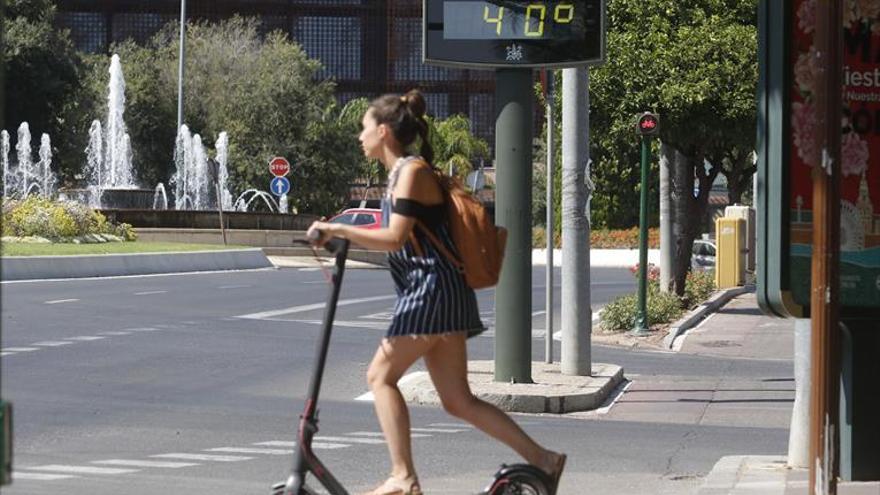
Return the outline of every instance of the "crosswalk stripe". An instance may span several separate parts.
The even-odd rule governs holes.
[[[447,428],[460,428],[471,429],[472,427],[471,425],[460,423],[432,423],[428,426],[432,427]]]
[[[30,345],[37,346],[54,347],[58,346],[71,345],[75,342],[65,341],[40,341],[42,342],[37,342]]]
[[[201,461],[228,462],[244,461],[253,459],[253,457],[243,456],[219,455],[180,453],[168,453],[166,454],[151,455],[152,458],[162,458],[188,460]]]
[[[70,302],[75,302],[80,300],[78,299],[61,299],[57,300],[53,300],[43,302],[46,304],[56,304]]]
[[[455,433],[467,431],[466,429],[461,429],[439,428],[411,428],[411,431],[417,432],[434,433]]]
[[[134,469],[108,468],[89,466],[63,465],[46,465],[42,466],[36,466],[28,467],[29,470],[46,471],[52,471],[64,473],[93,474],[104,474],[108,475],[115,474],[122,474],[138,472],[140,470]]]
[[[78,476],[62,474],[36,473],[14,471],[11,477],[13,481],[20,480],[52,481],[66,479],[76,478]]]
[[[140,328],[128,328],[124,330],[135,332],[151,332],[160,330],[158,328],[148,327],[144,327]]]
[[[112,459],[108,460],[92,461],[93,464],[124,466],[150,468],[181,468],[185,467],[198,466],[198,463],[178,462],[157,461],[141,460]]]
[[[16,353],[14,352],[0,352],[0,357],[11,355],[13,355]]]
[[[99,332],[98,335],[111,336],[119,336],[130,335],[131,333],[132,332],[122,331],[105,331],[103,332]]]
[[[4,348],[0,349],[0,351],[5,352],[30,352],[39,350],[39,348],[33,347],[6,347],[8,348]]]
[[[348,433],[348,435],[356,436],[373,437],[383,437],[384,439],[384,434],[381,432],[373,432],[358,431],[354,432]],[[412,438],[419,438],[430,437],[433,435],[421,433],[411,433],[410,436]]]
[[[386,442],[382,439],[370,438],[344,437],[332,436],[321,436],[315,438],[316,441],[312,444],[319,443],[332,442],[347,443],[370,444],[383,444]],[[254,445],[273,447],[294,447],[297,442],[289,441],[269,441],[265,442],[255,443]]]
[[[97,336],[78,336],[74,337],[70,337],[66,339],[68,340],[81,341],[89,341],[100,340],[105,338],[107,337]]]
[[[252,454],[275,455],[284,455],[291,454],[291,451],[287,449],[266,449],[242,447],[223,447],[217,448],[205,449],[206,452],[220,452],[237,453]]]

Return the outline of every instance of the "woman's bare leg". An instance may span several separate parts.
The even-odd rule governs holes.
[[[412,458],[410,435],[410,421],[407,406],[397,386],[397,382],[410,366],[430,348],[431,342],[426,338],[399,337],[392,339],[383,339],[369,367],[367,374],[368,385],[374,396],[374,404],[378,420],[387,442],[392,466],[391,477],[402,479],[416,476]]]
[[[433,345],[424,357],[426,365],[444,408],[447,412],[472,424],[487,434],[509,446],[531,464],[538,467],[551,474],[555,472],[560,455],[544,448],[538,444],[530,437],[505,413],[496,407],[474,396],[471,391],[467,379],[466,337],[464,332],[444,336]]]

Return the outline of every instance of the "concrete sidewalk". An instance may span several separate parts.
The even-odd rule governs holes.
[[[747,456],[726,456],[717,462],[698,491],[698,495],[800,495],[807,494],[809,489],[808,469],[791,469],[786,466],[786,458],[779,456]],[[838,495],[880,495],[880,481],[872,482],[842,482],[838,483]]]

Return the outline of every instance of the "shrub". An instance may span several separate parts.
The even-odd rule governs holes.
[[[131,241],[136,237],[129,224],[114,225],[108,222],[102,214],[84,205],[71,201],[54,201],[38,196],[30,196],[22,200],[4,200],[2,211],[2,236],[30,237],[37,236],[57,240],[63,240],[88,234],[113,234]]]
[[[601,327],[607,331],[624,331],[632,329],[635,325],[638,309],[638,299],[637,294],[633,293],[619,297],[604,307],[602,314]],[[647,310],[648,326],[671,322],[682,314],[681,300],[673,293],[665,293],[660,291],[652,284],[647,293]]]
[[[686,307],[691,308],[695,307],[710,297],[715,290],[714,276],[712,272],[696,272],[692,271],[688,273],[685,284],[685,296],[684,296]]]

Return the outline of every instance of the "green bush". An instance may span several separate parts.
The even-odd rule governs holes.
[[[714,275],[712,272],[696,272],[692,271],[688,273],[685,284],[685,296],[684,296],[686,307],[691,308],[695,307],[710,297],[715,290]]]
[[[601,327],[606,331],[622,331],[631,330],[635,325],[638,309],[638,299],[636,294],[632,293],[619,297],[604,307],[601,318]],[[647,314],[649,326],[671,322],[679,317],[683,311],[680,299],[673,292],[665,293],[660,291],[654,286],[649,286],[647,297]]]
[[[22,200],[4,200],[2,211],[2,236],[28,237],[37,236],[60,241],[88,234],[112,234],[127,240],[133,240],[137,237],[129,224],[112,225],[102,214],[84,205],[71,201],[54,201],[38,196],[30,196]]]

